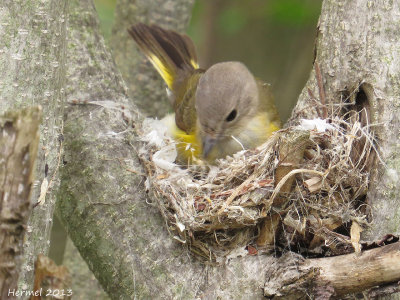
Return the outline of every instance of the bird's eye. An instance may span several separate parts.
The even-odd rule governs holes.
[[[227,115],[226,121],[229,122],[233,121],[236,117],[237,113],[236,109],[233,109],[228,116]]]

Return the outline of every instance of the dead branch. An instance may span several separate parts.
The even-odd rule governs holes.
[[[1,299],[9,299],[9,292],[17,290],[17,282],[19,273],[21,251],[28,217],[31,211],[30,200],[30,195],[33,178],[33,173],[39,141],[38,132],[41,116],[41,110],[38,106],[18,112],[10,112],[0,117],[0,296]]]
[[[271,299],[306,299],[310,295],[319,295],[320,299],[334,299],[337,297],[341,297],[347,294],[360,292],[375,287],[400,281],[400,242],[361,252],[360,254],[352,253],[352,254],[314,259],[305,259],[298,255],[293,253],[287,254],[280,258],[267,273],[272,274],[268,277],[264,287],[264,295]],[[321,291],[325,292],[321,295]]]

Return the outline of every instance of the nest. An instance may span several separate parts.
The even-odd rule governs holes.
[[[195,166],[183,167],[174,163],[176,156],[175,143],[166,133],[161,121],[146,120],[142,128],[145,142],[139,154],[145,165],[148,175],[147,184],[151,185],[159,208],[173,237],[186,245],[195,253],[209,260],[216,260],[262,252],[279,251],[284,248],[295,249],[302,253],[323,255],[338,254],[353,251],[361,227],[367,226],[365,198],[368,186],[369,168],[375,152],[374,139],[368,126],[363,126],[357,118],[344,118],[335,117],[325,121],[318,119],[311,122],[311,128],[304,119],[302,126],[293,126],[276,132],[265,144],[254,150],[243,151],[219,161],[213,166]]]

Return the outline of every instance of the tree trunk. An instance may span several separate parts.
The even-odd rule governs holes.
[[[58,181],[57,171],[61,152],[59,136],[62,132],[62,115],[64,96],[65,66],[65,27],[66,1],[54,0],[45,0],[41,1],[2,1],[0,5],[0,17],[1,21],[0,32],[1,49],[0,62],[0,113],[17,108],[39,105],[43,108],[43,119],[40,128],[40,141],[34,182],[31,197],[31,204],[37,203],[39,198],[41,186],[45,179],[50,183],[45,203],[36,207],[29,219],[24,247],[24,261],[20,276],[19,286],[23,289],[31,289],[33,282],[33,270],[34,262],[38,253],[47,253],[50,244],[49,242],[55,198],[53,191],[57,189]]]
[[[97,279],[95,278],[93,273],[89,270],[88,266],[82,258],[78,251],[72,242],[69,238],[67,238],[65,252],[64,254],[63,265],[68,268],[70,274],[72,274],[70,289],[72,290],[73,294],[72,299],[79,299],[84,300],[89,299],[104,300],[108,300],[110,299],[100,285]]]

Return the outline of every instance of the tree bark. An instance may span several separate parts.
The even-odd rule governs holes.
[[[36,107],[17,112],[9,112],[0,117],[0,234],[0,298],[7,299],[17,291],[17,285],[21,264],[23,245],[27,221],[32,209],[30,201],[31,188],[34,176],[33,174],[37,155],[39,139],[38,131],[41,120],[41,111],[40,107]]]
[[[161,118],[170,110],[171,106],[167,98],[165,90],[166,86],[158,74],[143,55],[134,44],[133,40],[127,32],[127,28],[139,22],[147,23],[151,23],[183,33],[189,21],[194,0],[156,0],[152,1],[144,0],[118,0],[115,13],[116,17],[112,32],[111,43],[113,52],[113,56],[127,86],[130,99],[134,100],[135,104],[144,114],[155,117]]]
[[[264,287],[264,295],[270,299],[284,299],[288,300],[297,299],[307,299],[308,295],[312,295],[316,299],[340,299],[346,295],[363,292],[369,296],[377,295],[377,289],[368,290],[374,287],[383,286],[393,282],[395,287],[400,277],[400,242],[392,244],[359,253],[315,259],[305,259],[299,255],[288,253],[280,258],[276,263],[272,265],[270,271],[267,276],[267,281]]]
[[[49,246],[49,242],[55,198],[51,191],[57,188],[58,182],[57,172],[60,154],[59,136],[62,132],[62,116],[64,93],[65,67],[65,17],[66,1],[54,0],[45,0],[41,1],[2,1],[0,5],[0,39],[1,43],[0,68],[1,77],[0,84],[0,113],[17,108],[27,107],[41,104],[44,116],[40,129],[40,138],[34,183],[32,188],[31,203],[37,203],[40,193],[41,186],[45,178],[50,182],[45,204],[36,207],[29,220],[24,248],[24,261],[20,276],[19,286],[23,289],[31,289],[33,282],[33,265],[38,253],[47,253]]]
[[[66,247],[63,261],[63,265],[67,267],[69,271],[72,275],[70,288],[73,292],[72,299],[76,299],[85,300],[89,299],[104,300],[108,300],[110,299],[100,285],[98,281],[94,276],[92,272],[89,270],[88,266],[81,256],[71,240],[68,238],[66,243]]]

